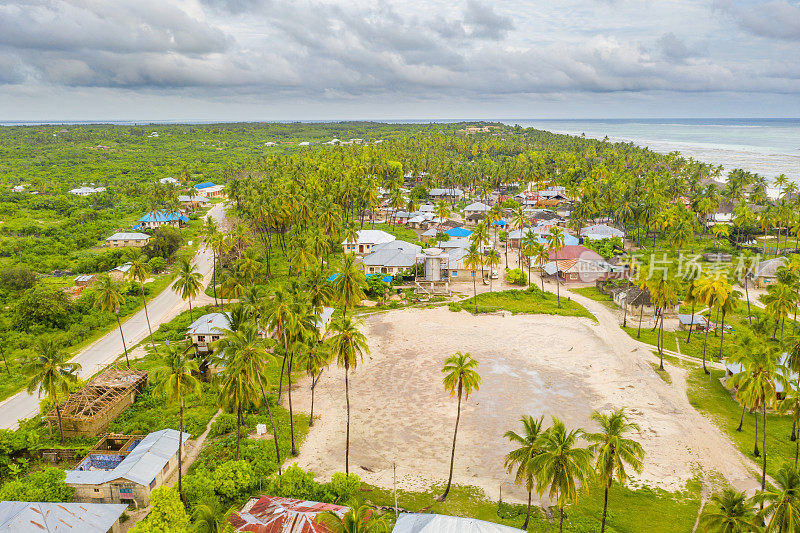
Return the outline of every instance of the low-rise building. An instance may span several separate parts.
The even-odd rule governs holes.
[[[581,228],[578,235],[591,240],[601,240],[613,238],[615,237],[624,238],[625,234],[623,231],[605,224],[597,224]]]
[[[223,189],[224,191],[224,185],[217,185],[212,182],[205,182],[194,185],[198,195],[209,198],[222,197],[224,196]]]
[[[152,237],[147,234],[139,232],[118,232],[105,239],[106,246],[111,247],[143,247],[148,244]]]
[[[148,434],[144,439],[136,436],[114,436],[120,447],[112,450],[96,449],[91,451],[74,469],[66,471],[66,484],[75,489],[74,499],[79,502],[104,503],[123,503],[132,504],[138,508],[148,506],[150,491],[165,483],[177,468],[179,444],[180,440],[185,452],[185,445],[191,435],[183,432],[182,439],[180,432],[172,429],[165,429]]]
[[[116,267],[108,272],[109,275],[113,281],[119,282],[123,280],[128,274],[132,266],[130,262],[121,265]]]
[[[106,187],[93,187],[83,186],[78,188],[74,188],[69,191],[72,194],[83,197],[91,195],[97,193],[106,191]]]
[[[80,503],[46,502],[30,502],[4,501],[0,504],[0,533],[49,532],[55,533],[70,531],[78,533],[120,533],[120,517],[127,508],[125,504]]]
[[[475,202],[466,206],[463,211],[465,218],[474,215],[485,215],[491,208],[490,206],[482,202]]]
[[[155,229],[164,226],[170,226],[178,228],[185,226],[189,221],[189,219],[179,211],[170,212],[165,210],[149,212],[139,219],[140,227],[143,229]]]
[[[374,246],[371,253],[363,258],[363,266],[366,274],[384,274],[395,275],[412,267],[417,261],[416,256],[421,251],[421,247],[401,240],[396,240]]]
[[[190,324],[186,334],[199,352],[206,352],[211,351],[209,345],[218,340],[224,335],[225,331],[230,329],[229,315],[227,313],[213,312],[200,317]]]
[[[285,497],[267,496],[262,496],[258,498],[251,498],[239,512],[232,513],[228,519],[236,532],[283,533],[330,533],[331,529],[321,518],[322,513],[333,513],[341,518],[349,511],[348,507],[333,504],[294,499]]]
[[[444,199],[455,200],[459,199],[464,195],[463,190],[456,188],[431,188],[428,193],[429,197],[434,200],[440,200]]]
[[[190,209],[195,209],[204,207],[208,205],[209,201],[208,197],[197,195],[193,196],[185,195],[178,195],[178,201],[181,206]]]
[[[360,256],[366,255],[371,253],[374,246],[396,240],[394,236],[381,230],[359,230],[357,233],[357,239],[355,243],[347,239],[341,243],[345,253],[354,253]]]
[[[678,314],[677,316],[679,323],[679,329],[686,331],[692,330],[695,331],[704,331],[709,327],[709,322],[707,318],[701,315],[693,314],[695,315],[687,314]]]
[[[788,263],[788,259],[785,257],[778,257],[772,259],[766,260],[759,263],[754,270],[752,277],[754,280],[756,287],[763,288],[775,283],[777,280],[777,270]]]
[[[82,274],[84,275],[79,275],[75,277],[74,284],[77,287],[86,287],[90,286],[97,281],[97,277],[92,274]]]

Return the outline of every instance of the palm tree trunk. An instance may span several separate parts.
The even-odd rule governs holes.
[[[347,414],[346,429],[346,474],[349,474],[349,447],[350,443],[349,439],[350,435],[350,411],[349,388],[349,382],[348,378],[349,368],[349,364],[345,364],[345,378],[346,400],[346,410]]]
[[[724,309],[722,312],[721,328],[720,345],[718,357],[719,360],[722,361],[722,356],[724,336],[725,328],[724,330],[725,322],[725,317],[726,313]]]
[[[662,310],[662,317],[660,321],[659,335],[658,340],[658,344],[659,344],[658,348],[660,360],[660,370],[664,372],[663,359],[663,307]]]
[[[448,494],[451,486],[453,474],[454,462],[455,449],[458,427],[460,416],[460,411],[462,396],[462,384],[459,378],[458,395],[458,402],[457,417],[454,432],[449,473],[448,483],[445,491],[438,501],[444,501]]]
[[[694,327],[693,320],[695,309],[695,305],[696,303],[693,298],[692,305],[690,318],[691,316],[691,323],[689,327],[689,331],[686,342],[688,344],[690,341],[692,332]]]
[[[183,441],[184,419],[184,407],[183,400],[181,397],[180,402],[180,428],[179,437],[178,460],[178,486],[179,498],[182,494],[182,447]]]
[[[767,458],[766,447],[766,402],[763,403],[762,410],[762,435],[763,433],[762,442],[762,467],[761,490],[763,491],[765,487],[766,469]]]
[[[118,326],[122,341],[126,360],[127,366],[129,370],[130,368],[130,363],[128,358],[128,354],[125,341],[123,332],[120,321],[118,312],[114,312],[118,323]]]
[[[272,429],[276,453],[276,462],[278,466],[278,470],[279,476],[281,473],[281,462],[279,445],[277,432],[274,420],[269,403],[267,399],[260,374],[258,374],[258,379],[263,401],[266,406]]]
[[[703,369],[705,374],[708,375],[710,374],[706,367],[706,352],[707,346],[708,332],[710,325],[711,324],[707,324],[707,325],[704,337],[704,341],[702,358],[703,362]]]
[[[477,314],[477,302],[476,281],[476,272],[472,271],[473,277],[473,287],[474,295],[473,299],[474,307],[474,313]]]
[[[797,469],[798,461],[798,456],[800,453],[800,438],[795,441],[796,446],[795,453],[795,459],[794,461],[795,469]]]
[[[11,375],[10,369],[7,360],[4,347],[0,347],[0,355],[2,355],[3,361],[8,374]]]
[[[754,452],[754,456],[757,457],[760,455],[758,447],[758,415],[757,410],[754,414],[755,424],[755,431]]]
[[[216,285],[217,274],[216,263],[216,254],[214,249],[212,247],[212,283],[215,305],[216,308],[218,305]],[[269,264],[267,270],[267,277],[269,277]],[[269,252],[268,254],[268,262],[269,260]]]
[[[746,406],[743,406],[741,418],[740,416],[740,423],[736,430],[736,431],[740,432],[742,431],[743,421],[746,410]]]
[[[60,406],[58,402],[58,400],[54,395],[53,397],[54,401],[56,404],[56,409],[59,428],[60,437],[60,441],[63,446],[64,443],[64,439],[62,423],[60,408]]]
[[[604,503],[602,519],[601,526],[601,533],[604,533],[605,529],[607,513],[609,488],[607,484],[604,488]]]
[[[241,422],[241,403],[239,402],[237,409],[237,435],[236,460],[238,461],[240,457],[240,444],[241,434],[240,430]]]
[[[555,279],[557,287],[557,296],[558,308],[561,308],[560,297],[560,290],[559,275],[558,264],[557,249],[554,255],[555,255],[556,268],[555,271]]]
[[[143,287],[143,282],[140,282],[140,286],[142,295],[144,308],[150,336],[151,341],[151,345],[152,345],[155,352],[156,348],[154,342],[152,330],[150,322],[145,295]]]
[[[528,490],[528,496],[527,511],[525,520],[522,529],[527,532],[531,511],[531,505],[532,491]]]
[[[638,324],[637,335],[637,339],[640,339],[641,329],[643,317],[644,304],[642,302],[642,305],[640,305],[640,315]]]
[[[293,356],[289,354],[289,359],[287,372],[288,388],[289,409],[290,419],[291,447],[291,452],[292,456],[297,456],[295,436],[294,428],[292,398],[292,376]]]
[[[752,325],[751,313],[750,302],[748,287],[748,279],[746,273],[744,279],[746,297],[747,301],[748,311],[748,325]]]
[[[188,298],[189,303],[190,317],[190,321],[193,322],[193,310],[192,306],[191,297]]]
[[[287,360],[287,354],[285,351],[284,354],[281,368],[281,372],[279,380],[278,395],[278,404],[282,403],[281,402],[282,390],[282,385],[285,368]]]
[[[559,524],[559,533],[563,533],[563,519],[564,517],[563,506],[559,506],[560,517]]]

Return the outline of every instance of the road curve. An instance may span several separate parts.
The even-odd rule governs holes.
[[[105,335],[79,352],[72,360],[82,365],[81,378],[89,377],[124,353],[119,331],[116,327]],[[38,395],[22,391],[0,403],[0,428],[17,429],[19,419],[25,419],[36,415],[38,411]],[[161,323],[168,322],[189,306],[185,303],[170,285],[148,303],[147,308],[153,330],[157,329]],[[149,333],[144,308],[121,324],[126,344],[129,349],[147,337]],[[207,247],[202,246],[192,261],[202,275],[204,286],[209,282],[213,272],[212,253]],[[224,218],[223,204],[219,203],[207,213],[219,222]]]

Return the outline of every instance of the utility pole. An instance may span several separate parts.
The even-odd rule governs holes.
[[[393,462],[393,482],[394,504],[394,509],[396,517],[397,519],[398,513],[397,493],[396,484],[396,463]]]

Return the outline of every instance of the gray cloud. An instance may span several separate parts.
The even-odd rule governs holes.
[[[687,44],[673,33],[669,32],[664,34],[658,39],[656,43],[663,58],[668,61],[679,62],[683,62],[689,58],[695,56],[696,52],[690,48]]]
[[[792,40],[800,40],[800,4],[791,4],[785,0],[770,0],[766,2],[737,2],[733,0],[719,0],[714,6],[732,17],[742,29],[757,36],[775,39]]]

